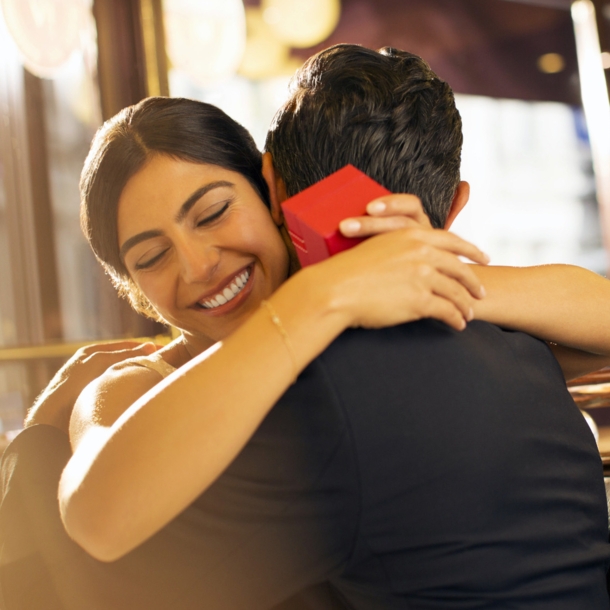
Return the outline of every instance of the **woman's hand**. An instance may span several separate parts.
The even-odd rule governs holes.
[[[389,256],[401,265],[400,286],[396,286],[398,294],[393,294],[393,298],[399,298],[406,306],[399,311],[406,321],[428,317],[436,318],[459,330],[473,317],[473,304],[484,295],[480,281],[470,267],[459,260],[458,255],[464,256],[478,263],[487,264],[489,258],[475,247],[447,231],[434,230],[419,198],[409,194],[392,194],[373,200],[367,207],[368,215],[345,219],[340,225],[341,233],[347,237],[368,237],[402,230],[403,236],[384,244],[384,252],[378,245],[373,248],[380,257]],[[380,318],[371,318],[372,311],[367,312],[359,324],[365,326],[386,326],[384,308],[378,310]],[[391,249],[401,244],[405,247],[401,257],[396,259],[397,253]],[[377,260],[378,269],[389,269],[388,261]],[[381,287],[381,294],[387,294],[387,287]],[[386,280],[391,281],[392,270]]]
[[[341,223],[342,234],[352,237],[376,236],[322,263],[320,267],[321,282],[328,281],[335,289],[336,306],[350,311],[352,326],[379,327],[426,318],[437,318],[459,331],[473,318],[473,305],[486,294],[471,266],[464,263],[457,257],[463,256],[476,263],[487,264],[490,259],[475,246],[448,231],[432,228],[418,198],[411,195],[388,195],[369,204],[369,211],[379,215],[348,219]]]
[[[40,423],[52,425],[68,432],[70,417],[77,398],[87,385],[107,370],[111,366],[126,359],[153,353],[158,348],[152,343],[140,343],[132,341],[122,341],[103,344],[95,344],[79,349],[56,374],[28,412],[24,425],[28,427]]]
[[[473,316],[474,301],[483,298],[485,293],[480,281],[470,266],[457,257],[463,256],[477,263],[486,264],[489,258],[472,244],[447,231],[421,227],[416,222],[414,227],[394,230],[371,238],[346,251],[309,268],[323,288],[330,291],[333,309],[346,312],[349,317],[348,326],[377,327],[388,326],[429,317],[440,320],[460,331]]]

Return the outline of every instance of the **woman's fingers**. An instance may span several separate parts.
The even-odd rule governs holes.
[[[466,327],[466,321],[462,315],[461,311],[451,301],[438,296],[433,296],[429,301],[427,307],[427,314],[421,317],[432,318],[443,322],[457,331],[463,331]]]
[[[472,243],[467,241],[453,233],[443,230],[410,229],[406,231],[408,238],[415,239],[441,250],[451,253],[455,255],[464,257],[476,263],[485,265],[489,263],[489,256]]]
[[[433,229],[419,198],[414,195],[404,194],[391,194],[375,200],[368,204],[367,209],[368,216],[348,218],[342,221],[339,226],[341,233],[347,237],[366,237],[401,230],[408,232],[411,237],[449,251],[458,256],[463,256],[478,264],[489,264],[489,257],[476,246],[452,233],[438,229]]]
[[[378,279],[386,272],[390,277],[394,276],[399,280],[401,273],[405,271],[405,277],[409,276],[406,266],[413,264],[431,272],[436,271],[459,283],[472,297],[479,299],[485,297],[485,291],[477,274],[473,271],[472,266],[465,263],[457,257],[464,256],[481,263],[488,262],[488,257],[475,246],[453,234],[440,230],[412,229],[375,236],[354,248],[352,254],[358,258],[358,254],[364,254],[365,264],[373,264]],[[363,268],[360,262],[357,267]]]
[[[70,417],[76,399],[88,384],[105,372],[109,367],[128,358],[152,354],[158,348],[152,343],[141,343],[133,341],[121,341],[111,343],[90,345],[79,349],[70,359],[56,374],[30,411],[26,420],[26,425],[32,425],[36,423],[45,423],[53,425],[67,431]]]
[[[321,263],[320,267],[333,271],[326,275],[337,278],[333,283],[334,289],[339,285],[344,286],[340,294],[347,302],[354,326],[379,327],[426,318],[436,318],[460,331],[473,316],[474,299],[481,299],[485,293],[478,276],[470,266],[458,258],[464,256],[481,263],[487,262],[487,256],[470,243],[447,231],[418,228],[391,232],[376,236]]]
[[[417,196],[409,194],[392,194],[376,199],[367,205],[367,214],[374,217],[393,216],[408,216],[424,228],[432,228],[430,221],[422,206],[421,201]]]
[[[437,319],[460,332],[473,317],[473,298],[459,282],[446,276],[429,265],[418,263],[406,263],[403,281],[395,284],[390,298],[383,294],[383,289],[361,293],[357,303],[357,314],[353,325],[374,328],[429,318]]]
[[[485,298],[485,290],[477,274],[473,271],[472,266],[463,262],[450,252],[441,249],[437,249],[429,256],[431,263],[435,269],[446,277],[456,281],[462,287],[473,297],[477,299]]]
[[[341,222],[339,227],[343,235],[347,237],[364,237],[403,230],[406,238],[417,240],[466,258],[476,263],[485,265],[489,263],[489,256],[476,246],[453,233],[444,230],[423,228],[411,218],[399,216],[377,218],[367,217],[350,218]]]
[[[130,340],[123,341],[118,341],[96,344],[91,344],[84,347],[79,350],[83,355],[90,355],[99,352],[111,352],[129,349],[134,349],[139,347],[144,344],[141,342]]]
[[[356,217],[346,219],[340,223],[340,231],[347,237],[364,237],[405,228],[419,226],[425,228],[432,228],[429,218],[424,212],[420,199],[414,195],[402,194],[392,194],[375,200],[367,205],[367,216]]]
[[[346,237],[354,238],[359,237],[365,237],[402,229],[419,226],[418,222],[411,217],[397,215],[399,216],[379,217],[365,216],[345,219],[339,224],[339,228],[342,234]]]
[[[98,350],[88,353],[82,362],[87,362],[94,358],[99,361],[102,366],[108,367],[129,358],[140,356],[149,355],[155,352],[158,346],[151,342],[142,343],[130,342],[118,342],[111,344],[112,349],[106,350]],[[103,347],[101,345],[96,347]]]
[[[405,260],[416,261],[429,265],[445,275],[458,281],[474,297],[478,299],[485,297],[485,291],[478,276],[474,272],[471,266],[461,261],[458,256],[466,257],[477,263],[486,264],[490,259],[477,247],[456,235],[443,230],[410,229],[405,231],[379,236],[371,239],[371,246],[377,240],[392,240],[397,249],[393,254],[388,252],[387,256],[396,256],[400,250],[404,256]],[[357,247],[364,246],[366,242]]]
[[[474,303],[474,299],[471,293],[465,287],[463,282],[458,279],[454,279],[441,271],[435,271],[434,275],[431,277],[430,290],[432,294],[445,300],[451,303],[459,312],[464,321],[468,322],[472,320],[474,316],[474,312],[473,307]]]

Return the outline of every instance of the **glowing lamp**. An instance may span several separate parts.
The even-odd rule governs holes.
[[[255,80],[277,76],[283,72],[289,60],[289,50],[285,43],[279,40],[269,26],[264,20],[261,12],[258,8],[250,7],[245,10],[248,34],[245,53],[238,72],[247,78]]]
[[[305,48],[313,46],[326,39],[333,31],[337,25],[340,15],[340,0],[263,0],[261,6],[265,20],[273,30],[278,38],[290,46],[298,48]]]
[[[90,3],[86,0],[0,0],[2,9],[7,27],[18,49],[23,62],[27,69],[35,75],[44,78],[52,78],[80,45],[80,33],[86,27]]]
[[[164,0],[164,16],[168,56],[173,66],[183,71],[196,83],[202,86],[207,86],[226,79],[234,74],[242,61],[246,43],[246,24],[244,7],[241,0]]]

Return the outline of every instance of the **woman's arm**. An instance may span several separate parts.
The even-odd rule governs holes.
[[[600,368],[610,365],[610,282],[596,274],[578,267],[563,265],[547,265],[527,268],[503,267],[476,267],[475,271],[486,288],[488,297],[475,303],[475,313],[477,318],[509,328],[526,332],[547,341],[562,368],[566,379],[571,379]],[[348,219],[341,224],[341,231],[348,237],[364,237],[411,226],[432,229],[417,196],[402,194],[393,194],[378,199],[367,206],[368,216]]]
[[[566,265],[546,265],[526,268],[472,266],[486,289],[487,297],[474,303],[475,317],[504,327],[523,331],[549,342],[564,372],[566,379],[573,378],[594,370],[610,365],[610,281],[592,272],[578,267]]]
[[[293,381],[296,375],[348,326],[384,326],[432,316],[461,329],[470,313],[475,295],[480,295],[480,284],[470,266],[460,262],[455,253],[481,262],[486,258],[477,249],[447,232],[405,230],[375,237],[320,264],[300,271],[268,298],[282,323],[279,328],[266,308],[260,308],[233,335],[197,357],[142,396],[112,423],[114,416],[132,401],[135,381],[111,373],[100,382],[88,387],[78,403],[77,414],[87,413],[86,405],[101,400],[102,408],[76,420],[72,435],[75,452],[62,476],[59,493],[62,516],[68,533],[91,554],[101,560],[114,560],[139,545],[184,509],[220,475],[243,447],[273,405]],[[150,382],[139,375],[143,388]]]

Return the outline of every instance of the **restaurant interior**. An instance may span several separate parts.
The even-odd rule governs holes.
[[[167,343],[176,331],[135,314],[116,293],[96,261],[79,227],[79,174],[94,133],[102,123],[124,107],[154,95],[194,98],[218,105],[250,130],[261,149],[275,110],[284,102],[292,74],[312,54],[336,43],[355,43],[374,49],[390,45],[421,55],[453,88],[464,125],[462,175],[472,186],[471,202],[452,229],[490,254],[493,264],[522,266],[555,263],[577,264],[607,277],[610,266],[610,107],[607,100],[610,71],[610,2],[603,0],[164,0],[0,0],[0,432],[4,445],[21,429],[25,412],[61,365],[82,345],[125,338],[150,338]],[[571,382],[573,396],[596,432],[601,454],[610,456],[610,369]]]

